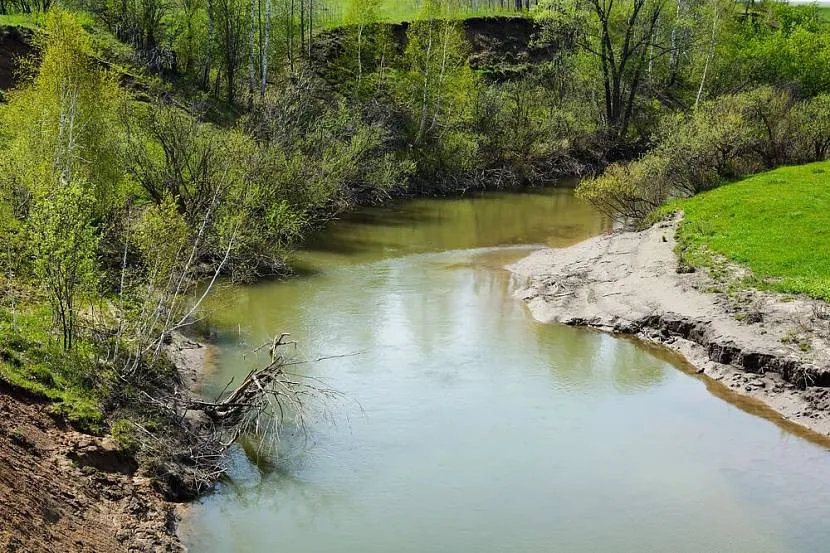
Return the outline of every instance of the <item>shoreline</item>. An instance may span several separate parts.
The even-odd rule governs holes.
[[[588,327],[611,333],[631,336],[641,341],[660,346],[681,355],[708,386],[717,385],[732,394],[758,402],[772,412],[762,414],[791,428],[793,424],[805,430],[805,438],[830,445],[830,322],[817,317],[816,300],[752,290],[715,292],[717,282],[702,272],[678,272],[674,237],[679,217],[637,232],[628,231],[602,235],[567,248],[539,250],[506,268],[525,282],[516,293],[538,322]]]
[[[75,551],[102,553],[153,551],[176,552],[186,551],[179,529],[191,502],[172,501],[159,492],[133,455],[123,452],[110,434],[95,436],[75,430],[53,411],[50,401],[0,381],[0,517],[9,524],[0,529],[0,550]],[[215,346],[175,333],[165,349],[181,378],[181,385],[195,396],[203,376],[209,372],[214,362]]]
[[[175,367],[184,387],[192,399],[203,399],[200,394],[200,389],[206,375],[215,369],[216,357],[218,353],[218,347],[205,341],[186,336],[180,332],[174,332],[166,349],[168,357]],[[198,497],[188,501],[178,502],[163,499],[164,503],[172,509],[175,517],[169,529],[178,551],[187,552],[182,533],[185,528],[182,523],[187,516],[191,504],[199,499]],[[194,420],[192,424],[198,425],[199,421]]]
[[[0,550],[59,552],[70,551],[102,553],[153,551],[176,552],[185,550],[176,533],[178,505],[165,499],[153,486],[151,480],[140,468],[135,458],[123,452],[112,437],[85,434],[70,427],[53,410],[50,402],[0,381],[0,517],[6,523],[0,530]]]

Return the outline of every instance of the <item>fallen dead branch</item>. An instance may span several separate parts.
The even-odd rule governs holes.
[[[249,444],[255,444],[259,454],[270,454],[284,432],[298,433],[305,439],[310,433],[310,423],[321,418],[334,422],[334,406],[344,397],[323,383],[320,379],[289,372],[288,367],[358,354],[339,355],[296,362],[282,353],[295,342],[287,340],[288,334],[283,333],[255,349],[254,353],[268,351],[268,358],[264,365],[250,371],[237,387],[231,389],[232,380],[213,402],[193,398],[187,389],[177,389],[166,397],[146,396],[144,405],[170,422],[164,433],[152,432],[135,422],[136,437],[141,441],[146,463],[158,480],[162,492],[172,499],[191,499],[209,489],[227,472],[227,451],[239,438],[245,438]]]
[[[307,434],[309,419],[312,414],[321,413],[326,417],[330,416],[329,407],[341,397],[338,392],[322,384],[319,379],[299,375],[286,371],[286,367],[306,362],[288,361],[281,349],[296,342],[286,340],[288,334],[284,333],[255,349],[255,353],[268,348],[269,362],[263,367],[252,370],[234,390],[225,394],[230,384],[215,402],[191,400],[186,408],[203,412],[222,435],[221,442],[225,449],[243,435],[254,437],[266,446],[278,442],[282,430],[286,425]],[[308,362],[345,357],[358,354],[348,354],[329,357],[322,357]]]

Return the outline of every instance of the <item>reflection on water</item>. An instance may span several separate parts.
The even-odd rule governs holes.
[[[252,463],[241,448],[236,452],[232,481],[194,508],[186,538],[193,552],[484,552],[819,552],[830,540],[824,517],[830,501],[830,458],[826,451],[711,396],[701,382],[634,343],[594,332],[535,323],[511,295],[516,283],[500,266],[528,252],[524,247],[492,247],[537,243],[564,245],[606,229],[608,224],[565,191],[542,194],[415,202],[389,211],[367,211],[358,219],[339,222],[298,258],[309,273],[300,279],[223,291],[211,323],[225,346],[216,377],[206,385],[213,393],[251,366],[240,354],[277,331],[289,331],[302,346],[296,355],[307,358],[356,352],[361,354],[306,366],[302,369],[356,401],[342,407],[349,420],[336,425],[316,424],[308,444],[291,435],[280,445],[285,455],[273,463]]]

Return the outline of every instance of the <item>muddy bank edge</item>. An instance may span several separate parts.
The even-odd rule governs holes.
[[[516,295],[525,301],[536,321],[590,327],[605,331],[635,336],[643,341],[660,344],[683,355],[701,375],[742,396],[754,399],[769,407],[786,424],[793,423],[808,430],[808,436],[830,444],[830,322],[820,315],[828,312],[825,302],[752,290],[722,293],[705,271],[679,272],[674,239],[679,217],[639,232],[621,232],[597,237],[568,248],[539,250],[507,268],[524,282]]]
[[[66,424],[47,401],[0,381],[0,521],[0,551],[88,552],[103,553],[130,551],[176,552],[185,550],[178,533],[178,525],[188,504],[168,501],[155,487],[133,457],[124,453],[110,436],[94,436],[79,432]],[[168,354],[180,373],[182,385],[194,391],[212,363],[213,347],[175,333],[167,346]]]

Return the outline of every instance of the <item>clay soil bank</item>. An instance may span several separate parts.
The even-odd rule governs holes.
[[[177,525],[187,504],[167,501],[153,486],[150,478],[132,457],[123,453],[112,438],[93,436],[79,432],[66,425],[46,401],[9,386],[0,380],[0,522],[0,552],[79,552],[102,553],[129,552],[174,552],[185,551],[177,534]],[[193,389],[200,377],[211,365],[211,348],[177,334],[168,347],[168,354],[179,370],[183,384]]]
[[[632,335],[647,342],[660,344],[682,354],[701,375],[736,393],[766,405],[781,422],[806,428],[808,436],[828,444],[830,439],[830,324],[826,302],[752,290],[725,293],[713,291],[722,288],[703,271],[678,273],[678,261],[674,252],[677,218],[638,232],[621,232],[600,236],[568,248],[539,250],[507,268],[525,282],[518,294],[526,302],[533,316],[541,322],[591,327],[610,332]]]

